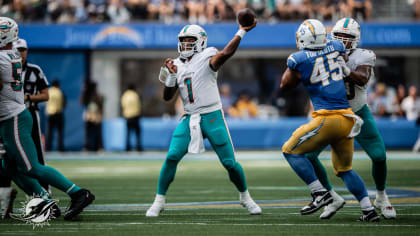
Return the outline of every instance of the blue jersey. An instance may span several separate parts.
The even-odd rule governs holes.
[[[346,52],[343,44],[337,40],[327,41],[326,47],[324,49],[316,50],[303,50],[290,55],[287,61],[287,65],[290,69],[301,72],[301,80],[308,92],[312,102],[315,111],[320,109],[333,110],[345,109],[350,108],[346,95],[346,91],[341,67],[336,61],[338,57]]]

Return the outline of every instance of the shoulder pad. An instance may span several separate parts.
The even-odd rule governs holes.
[[[299,63],[299,61],[296,54],[298,53],[294,53],[290,55],[287,59],[287,66],[291,69],[296,70],[297,67]]]
[[[355,52],[358,53],[354,56],[357,56],[356,63],[358,65],[362,65],[375,66],[376,60],[376,56],[374,52],[370,50],[366,49],[362,49],[358,48]]]

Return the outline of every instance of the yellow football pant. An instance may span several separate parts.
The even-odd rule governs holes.
[[[347,138],[355,122],[353,118],[343,116],[343,114],[355,114],[349,109],[345,110],[319,110],[312,113],[313,120],[306,124],[299,127],[282,147],[282,152],[290,154],[304,154],[313,152],[328,145],[331,145],[332,151],[332,161],[336,176],[340,172],[348,171],[352,169],[353,145],[353,138]]]

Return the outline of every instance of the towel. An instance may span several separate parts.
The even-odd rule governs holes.
[[[350,114],[343,114],[344,116],[354,118],[355,120],[355,122],[350,133],[347,137],[349,138],[353,138],[357,136],[360,133],[361,129],[362,126],[364,122],[359,116]]]
[[[200,153],[205,151],[203,137],[201,130],[200,124],[201,118],[200,114],[195,114],[191,115],[189,124],[191,140],[188,147],[188,152],[191,153]]]

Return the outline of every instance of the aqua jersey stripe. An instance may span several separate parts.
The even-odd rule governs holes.
[[[343,27],[346,28],[348,28],[348,23],[349,25],[350,18],[346,18],[346,20]]]

